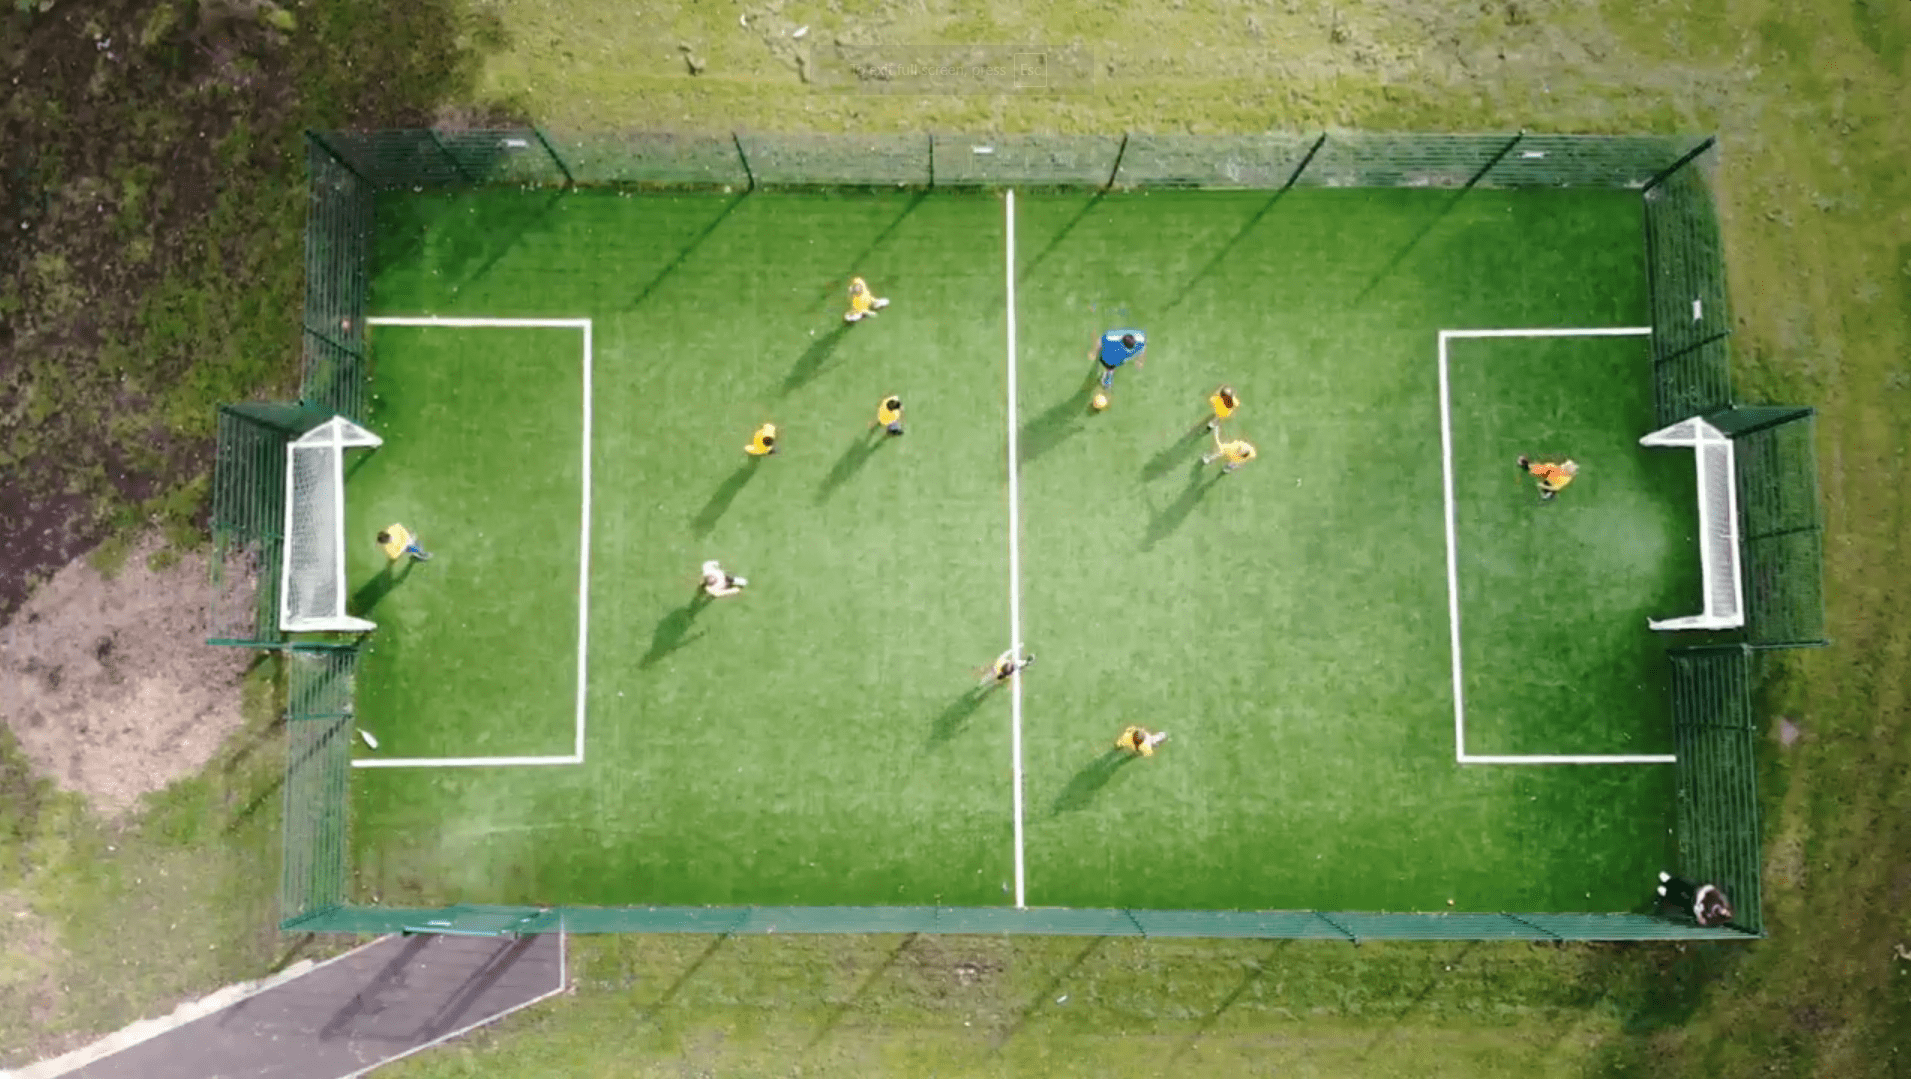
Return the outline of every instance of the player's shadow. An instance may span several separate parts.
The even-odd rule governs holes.
[[[786,376],[780,388],[781,395],[787,397],[814,380],[823,370],[850,328],[851,324],[839,321],[832,329],[816,338],[799,358]]]
[[[848,483],[877,451],[879,447],[891,437],[882,432],[872,431],[856,439],[838,459],[818,487],[814,502],[819,505],[827,502],[839,488]]]
[[[704,636],[702,632],[693,632],[697,618],[713,600],[700,589],[695,596],[683,606],[668,613],[654,626],[651,644],[639,662],[640,668],[649,668],[666,656]]]
[[[1091,805],[1099,793],[1125,765],[1134,759],[1134,755],[1117,749],[1111,749],[1078,771],[1051,803],[1051,816],[1084,809]]]
[[[1197,442],[1209,432],[1205,425],[1200,425],[1186,432],[1175,441],[1152,456],[1144,465],[1141,471],[1144,481],[1152,482],[1169,474],[1177,463],[1186,457],[1193,443]]]
[[[743,489],[756,474],[762,458],[752,457],[737,468],[714,492],[693,520],[693,531],[698,538],[706,537],[713,530]]]
[[[1187,482],[1178,496],[1152,517],[1140,546],[1143,552],[1150,551],[1180,527],[1222,475],[1219,471],[1207,472],[1204,464],[1197,458],[1188,470]]]
[[[416,563],[415,559],[406,557],[401,568],[389,559],[381,571],[354,592],[348,604],[348,612],[356,617],[367,617],[387,595],[408,577]]]
[[[988,698],[991,685],[978,685],[953,701],[940,713],[932,724],[928,744],[932,747],[943,745],[957,737],[964,729],[984,700]]]
[[[1081,430],[1097,383],[1096,373],[1091,372],[1090,376],[1072,396],[1055,404],[1022,424],[1018,433],[1019,463],[1026,465],[1052,450]]]

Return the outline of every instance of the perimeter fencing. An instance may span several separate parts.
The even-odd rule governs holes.
[[[1676,750],[1677,825],[1677,872],[1686,879],[1713,883],[1723,890],[1734,907],[1734,923],[1752,933],[1763,934],[1760,885],[1761,843],[1755,747],[1759,723],[1753,700],[1752,652],[1745,644],[1672,649],[1674,739]]]
[[[1741,565],[1747,608],[1746,643],[1768,649],[1824,646],[1827,631],[1823,590],[1823,544],[1813,409],[1798,407],[1749,407],[1729,410],[1706,418],[1734,441],[1739,506]]]
[[[286,710],[287,754],[283,792],[283,860],[281,884],[281,924],[290,925],[309,917],[343,909],[346,902],[348,870],[349,806],[357,651],[355,647],[293,650],[286,653],[288,705]]]
[[[212,538],[211,567],[212,589],[207,618],[209,643],[250,647],[278,647],[286,637],[279,627],[278,605],[284,538],[286,444],[331,415],[296,403],[253,403],[220,406],[218,413],[210,524]]]
[[[1643,202],[1643,258],[1649,283],[1655,405],[1661,427],[1703,413],[1736,438],[1750,615],[1745,644],[1673,651],[1673,727],[1678,745],[1678,870],[1722,883],[1738,909],[1734,927],[1702,928],[1676,916],[1643,913],[1523,914],[1077,910],[985,908],[375,907],[348,903],[347,808],[353,728],[350,691],[356,651],[291,652],[283,927],[338,932],[859,932],[1014,933],[1340,939],[1636,940],[1761,935],[1751,649],[1824,643],[1820,548],[1810,411],[1733,407],[1724,267],[1711,179],[1716,157],[1713,139],[1506,134],[1267,133],[1231,136],[1160,134],[1075,135],[562,133],[528,128],[307,133],[310,203],[307,233],[304,377],[299,406],[243,406],[223,412],[214,509],[215,578],[258,583],[226,616],[235,629],[227,642],[277,647],[276,594],[283,492],[283,427],[247,409],[285,409],[364,422],[370,369],[365,330],[378,194],[491,186],[748,191],[790,188],[1050,188],[1071,190],[1365,188],[1600,188],[1637,191]]]

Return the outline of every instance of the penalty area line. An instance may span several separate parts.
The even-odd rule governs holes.
[[[366,325],[404,327],[568,329],[581,331],[581,479],[576,682],[574,704],[574,751],[565,756],[355,759],[352,766],[368,768],[429,767],[485,767],[571,765],[584,762],[587,725],[589,594],[592,511],[593,381],[594,353],[593,320],[589,318],[509,318],[414,316],[370,316]]]
[[[1591,327],[1585,328],[1474,329],[1437,331],[1437,349],[1447,574],[1455,748],[1457,764],[1544,765],[1676,764],[1676,755],[1476,755],[1465,752],[1465,707],[1457,560],[1457,514],[1454,483],[1448,341],[1454,339],[1597,337],[1639,337],[1652,335],[1652,327]]]

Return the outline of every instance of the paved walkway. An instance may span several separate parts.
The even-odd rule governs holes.
[[[438,936],[387,937],[229,1005],[107,1055],[82,1053],[21,1071],[21,1077],[71,1076],[77,1079],[345,1079],[455,1036],[562,991],[566,982],[564,942],[560,933],[521,938]]]

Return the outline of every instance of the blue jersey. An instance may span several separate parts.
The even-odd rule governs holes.
[[[1118,330],[1105,333],[1101,339],[1099,356],[1101,364],[1110,368],[1118,367],[1142,352],[1146,345],[1145,335],[1139,330]],[[1132,350],[1123,344],[1124,336],[1132,336],[1134,343]]]

